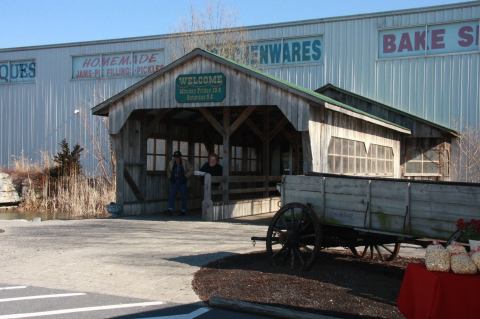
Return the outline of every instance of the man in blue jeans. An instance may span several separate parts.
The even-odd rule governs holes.
[[[167,169],[167,177],[170,182],[169,196],[168,203],[168,213],[172,214],[175,208],[175,204],[177,193],[179,193],[181,198],[181,214],[186,216],[187,208],[187,197],[188,199],[187,180],[193,175],[193,169],[191,165],[187,160],[183,159],[180,151],[175,151],[173,158],[170,162]]]

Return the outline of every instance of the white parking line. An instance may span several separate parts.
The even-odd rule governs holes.
[[[6,315],[0,315],[0,319],[10,319],[27,318],[53,315],[74,313],[107,310],[120,309],[124,308],[145,307],[151,306],[162,305],[164,302],[147,302],[124,304],[108,305],[102,306],[88,307],[78,308],[64,309],[48,311],[29,313],[14,314]]]
[[[0,299],[0,303],[7,302],[15,301],[28,300],[40,299],[57,298],[66,297],[77,296],[86,295],[86,293],[66,293],[62,294],[58,294],[38,295],[31,296],[17,297]]]
[[[0,287],[0,291],[3,290],[7,290],[22,289],[27,288],[27,286],[11,286],[7,287]]]

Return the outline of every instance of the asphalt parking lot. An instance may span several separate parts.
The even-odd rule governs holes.
[[[8,285],[0,283],[0,319],[29,318],[53,318],[57,319],[64,318],[87,319],[108,318],[131,319],[138,318],[191,319],[195,318],[208,319],[219,318],[256,319],[265,318],[262,317],[211,308],[201,302],[181,305],[159,301],[153,301],[100,294],[71,291],[29,286],[20,286]]]
[[[6,231],[0,234],[0,282],[16,285],[24,285],[127,297],[145,300],[159,300],[166,303],[181,304],[190,304],[200,301],[191,286],[193,275],[201,266],[209,262],[228,255],[263,249],[263,245],[252,246],[250,236],[264,234],[266,226],[238,223],[204,222],[195,217],[182,218],[150,217],[120,219],[100,219],[63,221],[59,220],[37,223],[17,220],[13,221],[0,220],[0,228]]]

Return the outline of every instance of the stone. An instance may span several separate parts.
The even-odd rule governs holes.
[[[5,173],[0,172],[0,205],[13,204],[19,203],[20,201],[20,197],[14,186],[13,182],[9,175]]]

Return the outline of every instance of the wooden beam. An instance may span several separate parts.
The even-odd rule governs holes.
[[[126,167],[124,167],[123,173],[125,180],[132,190],[137,200],[142,201],[146,200],[145,199],[142,193],[136,184],[134,180],[128,171]]]
[[[245,121],[255,110],[257,108],[254,106],[250,106],[245,109],[242,112],[239,116],[232,124],[230,127],[230,134],[233,134]]]
[[[219,123],[211,113],[210,111],[205,108],[198,108],[199,111],[207,120],[222,136],[225,134],[225,131],[221,124]],[[230,124],[229,122],[228,125]]]
[[[255,124],[251,119],[247,119],[246,122],[246,124],[255,135],[262,141],[266,140],[265,139],[265,135],[262,132]]]
[[[225,205],[229,200],[229,186],[230,164],[230,110],[228,107],[224,107],[223,110],[223,160],[224,158],[223,167],[223,186],[222,184],[223,194],[222,199]]]
[[[166,116],[172,111],[170,110],[165,110],[167,111],[162,111],[154,116],[153,119],[148,120],[146,124],[146,133],[147,137],[148,137],[155,126],[156,125],[161,121],[166,118]]]
[[[265,137],[263,141],[263,174],[266,178],[263,184],[265,190],[264,195],[266,198],[269,194],[268,190],[269,184],[268,176],[270,175],[270,144],[271,140],[270,133],[270,113],[268,108],[265,108],[264,115],[264,123],[263,127],[264,131],[264,135]]]
[[[284,127],[288,124],[288,120],[284,117],[282,117],[282,118],[277,124],[269,133],[268,138],[270,142],[275,136],[279,134]]]

